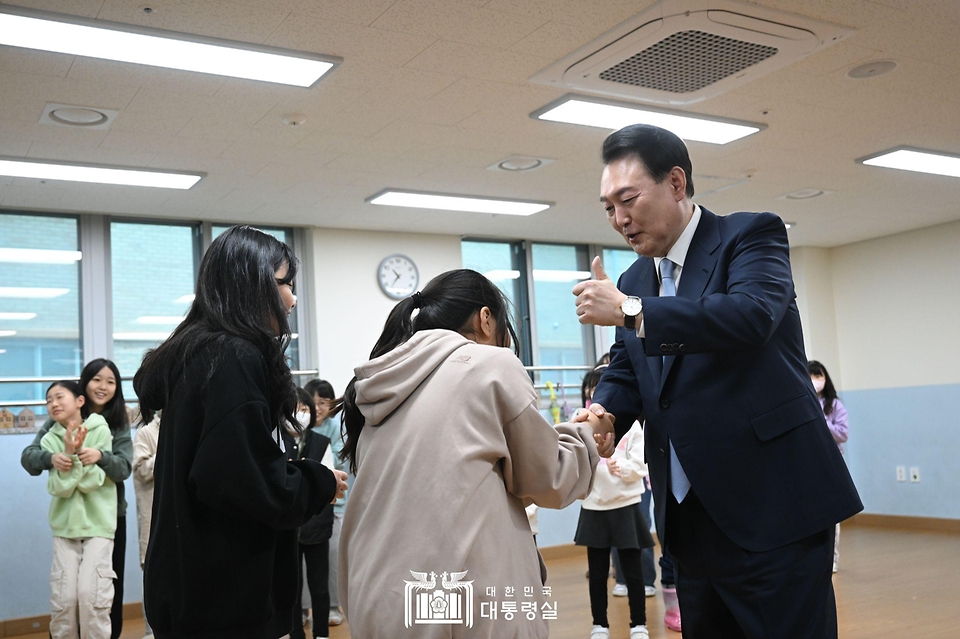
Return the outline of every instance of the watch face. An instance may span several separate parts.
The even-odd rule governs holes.
[[[416,266],[411,259],[403,255],[396,254],[384,258],[378,267],[378,280],[381,290],[389,297],[393,299],[402,299],[416,292],[419,282],[419,274]]]
[[[629,297],[621,304],[621,309],[625,315],[634,316],[638,315],[642,309],[642,304],[639,298],[635,297]]]

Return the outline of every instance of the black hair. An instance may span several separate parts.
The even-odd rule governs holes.
[[[603,370],[607,367],[604,363],[587,372],[582,379],[581,392],[582,405],[586,406],[587,402],[591,400],[594,392],[601,378]]]
[[[70,392],[75,398],[80,397],[84,397],[84,403],[80,408],[81,418],[86,419],[89,415],[89,403],[79,384],[72,380],[63,380],[52,383],[45,392],[45,397],[54,387],[62,387]]]
[[[229,339],[238,337],[252,344],[261,354],[266,362],[268,386],[267,396],[272,427],[279,425],[284,418],[299,432],[301,428],[295,418],[298,394],[284,353],[291,340],[291,331],[278,286],[292,283],[297,273],[298,260],[289,246],[270,235],[250,226],[233,226],[214,240],[201,260],[198,274],[195,299],[184,320],[160,346],[147,352],[134,379],[134,386],[143,404],[144,389],[150,389],[152,397],[162,398],[162,406],[141,406],[144,420],[149,422],[155,409],[167,404],[177,382],[185,372],[188,362],[203,348],[212,343],[217,345],[203,384],[207,384],[219,361],[220,347]],[[278,280],[274,274],[285,265],[289,266],[286,276]]]
[[[303,388],[297,388],[298,402],[308,408],[310,413],[310,422],[307,428],[313,428],[317,422],[317,416],[316,409],[312,394]]]
[[[471,319],[484,307],[488,307],[496,323],[496,343],[502,347],[511,342],[516,353],[519,343],[510,318],[509,304],[503,293],[489,280],[478,272],[467,269],[458,269],[445,272],[432,279],[421,291],[395,305],[387,319],[382,333],[370,354],[370,360],[388,353],[407,341],[419,330],[444,329],[469,334]],[[352,473],[357,471],[357,445],[365,420],[356,403],[355,376],[349,384],[341,401],[343,410],[341,433],[345,441],[341,456],[341,460],[349,460]]]
[[[314,395],[318,396],[322,399],[333,400],[332,406],[327,414],[327,418],[331,418],[339,414],[343,407],[343,402],[342,398],[338,399],[337,398],[331,383],[326,380],[316,378],[307,382],[304,388],[310,395],[312,405],[314,405],[313,400]]]
[[[810,360],[808,363],[808,371],[811,376],[823,376],[825,381],[824,387],[822,394],[824,401],[824,413],[828,416],[833,412],[835,401],[838,397],[835,387],[829,374],[823,364],[816,360]]]
[[[304,388],[311,396],[316,395],[323,399],[336,399],[336,395],[331,383],[322,379],[312,379],[305,384]]]
[[[674,167],[678,167],[684,171],[686,178],[686,196],[691,199],[694,195],[694,188],[691,163],[686,146],[678,136],[668,130],[646,124],[636,124],[627,126],[609,135],[604,141],[602,147],[602,163],[606,165],[626,157],[634,156],[639,158],[654,181],[659,184],[663,181]]]
[[[111,431],[114,435],[129,429],[129,421],[122,389],[122,378],[116,365],[113,361],[103,358],[98,358],[86,363],[80,375],[79,385],[86,399],[85,406],[92,410],[92,399],[87,393],[87,388],[91,380],[104,368],[109,368],[115,377],[116,383],[116,391],[114,397],[106,403],[100,413],[108,423]]]

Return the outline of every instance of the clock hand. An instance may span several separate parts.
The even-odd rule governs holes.
[[[393,270],[394,273],[396,277],[395,278],[393,283],[395,284],[399,279],[402,276],[397,271]]]

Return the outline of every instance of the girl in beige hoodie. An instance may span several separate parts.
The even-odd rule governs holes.
[[[519,359],[507,347],[516,340],[503,294],[488,280],[475,271],[459,270],[442,274],[393,309],[369,362],[357,368],[344,400],[347,435],[344,452],[357,476],[344,517],[340,551],[340,597],[353,635],[367,639],[466,637],[535,638],[548,637],[548,620],[563,614],[542,587],[545,575],[524,510],[529,503],[559,509],[588,494],[599,457],[597,443],[608,457],[613,451],[613,438],[591,413],[590,423],[551,426],[538,411],[538,397]]]

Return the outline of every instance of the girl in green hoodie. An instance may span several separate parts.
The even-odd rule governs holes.
[[[70,463],[68,471],[57,470],[67,464],[57,464],[49,471],[48,490],[53,497],[49,512],[49,519],[53,535],[53,562],[51,572],[51,613],[50,632],[53,639],[77,638],[81,635],[94,639],[109,639],[111,631],[110,610],[114,594],[112,560],[113,541],[116,529],[117,503],[116,487],[98,464],[83,465],[78,454],[84,447],[111,451],[112,435],[106,420],[99,414],[89,414],[79,385],[72,381],[61,381],[50,385],[46,395],[47,412],[56,422],[41,440],[40,446],[58,460]]]

